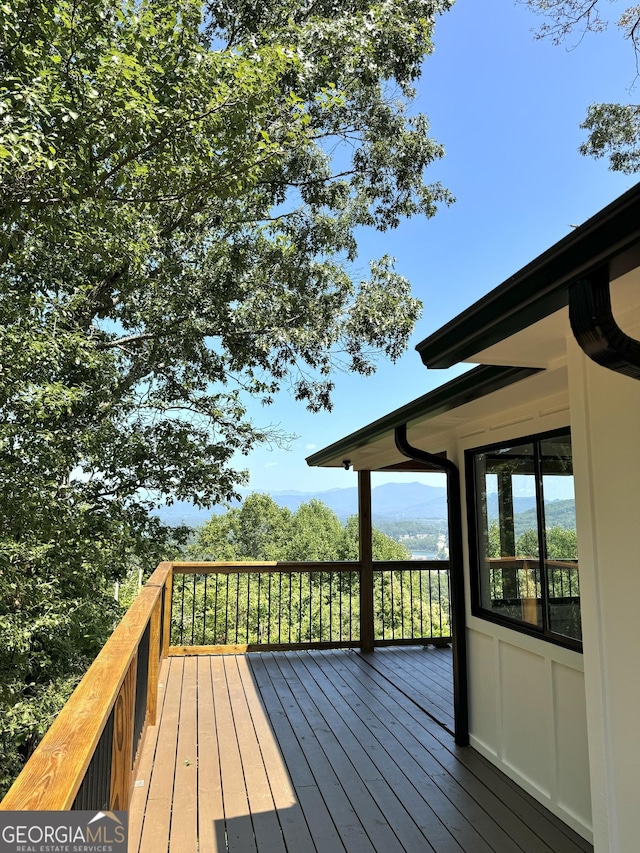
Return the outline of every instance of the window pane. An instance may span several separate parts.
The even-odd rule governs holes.
[[[479,542],[481,607],[497,614],[540,627],[542,622],[539,551],[537,536],[534,447],[532,443],[516,444],[479,454],[475,456]],[[530,531],[521,527],[528,524],[529,514],[533,520]]]
[[[572,459],[569,435],[540,441],[543,482],[545,523],[546,579],[548,598],[549,630],[576,640],[581,640],[580,595]]]

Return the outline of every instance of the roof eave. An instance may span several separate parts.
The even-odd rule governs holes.
[[[416,346],[423,362],[428,368],[447,368],[467,359],[568,305],[569,284],[610,260],[640,241],[640,187],[639,183],[444,326]]]
[[[540,368],[482,365],[459,376],[447,383],[315,453],[305,459],[310,467],[319,467],[343,456],[346,460],[349,454],[394,430],[396,426],[407,424],[416,419],[424,420],[452,410],[540,372]]]

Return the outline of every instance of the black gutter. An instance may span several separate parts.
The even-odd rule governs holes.
[[[611,370],[636,379],[640,379],[640,343],[623,332],[614,319],[611,304],[609,270],[607,265],[595,271],[590,277],[582,279],[571,286],[569,297],[569,315],[573,334],[584,353],[598,364]]]
[[[492,366],[481,365],[377,420],[372,423],[308,457],[306,461],[309,466],[319,466],[337,457],[347,458],[351,452],[366,445],[392,431],[396,427],[418,418],[424,420],[452,410],[510,385],[539,372],[540,368]]]
[[[407,441],[407,427],[406,423],[395,428],[395,444],[400,453],[412,460],[428,463],[446,473],[447,483],[449,546],[450,584],[452,627],[453,676],[454,684],[454,732],[456,745],[469,746],[467,660],[465,600],[464,595],[464,569],[462,539],[462,510],[460,476],[458,468],[452,461],[414,447]]]
[[[471,357],[502,340],[568,305],[569,286],[575,281],[608,262],[640,240],[640,183],[632,188],[473,305],[416,346],[424,364],[431,368],[446,368]]]

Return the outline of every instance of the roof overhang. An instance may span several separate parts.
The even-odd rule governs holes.
[[[310,466],[341,467],[347,462],[356,470],[393,470],[404,460],[395,446],[394,428],[407,424],[409,443],[432,453],[445,451],[452,435],[473,435],[527,420],[533,408],[541,415],[568,411],[567,348],[573,337],[568,310],[570,286],[607,266],[612,308],[620,327],[640,340],[640,183],[416,347],[427,367],[448,367],[465,360],[481,365],[308,457],[307,462]]]
[[[611,278],[622,277],[639,264],[637,247],[640,243],[640,187],[639,183],[433,334],[416,346],[423,362],[429,368],[446,368],[463,361],[486,363],[485,353],[499,343],[532,326],[531,338],[543,331],[537,324],[558,312],[563,311],[556,319],[558,341],[563,336],[561,327],[568,303],[570,285],[605,264],[611,264]]]
[[[347,461],[356,470],[428,470],[414,467],[416,463],[402,464],[404,459],[395,447],[394,433],[396,426],[411,424],[413,437],[418,431],[423,442],[428,431],[432,435],[444,430],[453,423],[459,423],[469,416],[477,417],[481,400],[539,373],[539,369],[489,366],[479,366],[383,417],[310,456],[306,460],[309,466],[332,467],[344,467]],[[443,447],[432,447],[432,452],[441,452]]]

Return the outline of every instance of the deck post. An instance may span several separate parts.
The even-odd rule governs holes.
[[[148,725],[156,725],[158,698],[158,688],[160,656],[161,652],[160,642],[161,628],[160,624],[162,600],[158,598],[152,612],[150,624],[151,624],[149,649],[148,672],[147,713]]]
[[[136,691],[137,657],[134,654],[114,706],[114,721],[111,766],[110,804],[111,810],[128,810],[132,780],[134,723]]]
[[[367,470],[358,471],[358,508],[359,530],[360,588],[360,643],[362,652],[373,652],[374,646],[373,573],[372,540],[371,478],[371,472]]]
[[[164,619],[162,639],[162,659],[167,658],[169,651],[171,636],[171,618],[173,582],[173,564],[171,564],[171,570],[167,576],[163,592],[164,599]]]

